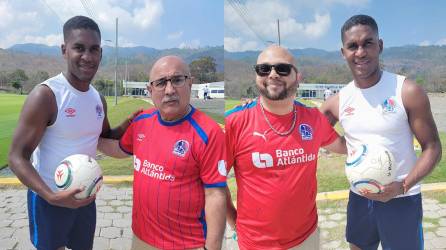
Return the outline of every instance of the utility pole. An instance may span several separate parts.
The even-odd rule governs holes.
[[[277,19],[277,23],[278,35],[279,47],[281,45],[280,32],[280,28],[279,19]]]
[[[125,73],[125,95],[127,95],[127,90],[128,74],[128,62],[126,59],[125,64],[126,68]]]
[[[117,103],[117,77],[118,53],[118,18],[116,18],[116,26],[115,43],[115,71],[114,88],[115,100],[114,104],[116,107]]]

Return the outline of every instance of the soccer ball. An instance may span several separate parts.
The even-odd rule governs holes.
[[[393,155],[388,149],[378,145],[361,145],[350,152],[345,165],[345,169],[347,177],[350,183],[355,189],[361,193],[381,193],[383,186],[392,182],[395,180],[396,172],[396,167]]]
[[[77,199],[83,199],[93,195],[97,193],[101,189],[103,179],[102,175],[102,171],[96,160],[91,157],[87,155],[81,154],[75,154],[68,157],[61,161],[56,170],[54,176],[55,181],[56,185],[59,190],[67,190],[84,186],[86,188],[81,192],[76,194],[75,197]]]

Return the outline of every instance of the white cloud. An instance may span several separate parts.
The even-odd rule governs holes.
[[[323,37],[329,30],[331,23],[330,12],[319,12],[315,11],[311,19],[301,20],[296,17],[296,12],[289,2],[268,0],[259,4],[259,1],[251,0],[244,5],[236,5],[235,7],[225,2],[225,24],[227,37],[236,37],[236,34],[244,39],[252,40],[256,40],[260,43],[268,41],[277,41],[277,19],[279,19],[281,40],[288,44],[295,44],[291,47],[299,47],[303,41],[308,42]],[[229,43],[232,44],[237,42],[229,39],[225,44]]]
[[[63,42],[63,35],[61,34],[49,34],[51,35],[41,36],[37,36],[27,35],[23,38],[23,42],[26,43],[30,43],[45,44],[49,46],[58,46],[62,44]]]
[[[184,32],[183,31],[180,31],[176,32],[168,34],[167,38],[170,40],[173,40],[178,39],[182,36]]]
[[[196,49],[200,47],[200,40],[196,39],[194,40],[193,40],[189,42],[185,42],[179,43],[181,44],[177,47],[182,49],[184,48],[195,49]]]
[[[446,38],[443,38],[441,39],[434,44],[439,45],[441,45],[439,46],[446,45]]]
[[[242,39],[241,38],[229,37],[224,37],[224,49],[230,52],[244,51],[251,50],[255,50],[259,49],[258,44],[256,41],[242,41]]]
[[[10,6],[8,1],[0,1],[0,15],[2,18],[1,22],[0,23],[0,28],[6,28],[10,25],[13,20],[14,16],[12,11],[12,7]]]
[[[432,43],[428,40],[423,40],[425,41],[420,42],[419,46],[430,46],[431,44]]]
[[[3,19],[0,23],[0,48],[7,48],[13,45],[28,42],[37,42],[49,45],[61,44],[57,41],[61,37],[63,23],[75,15],[83,15],[87,16],[91,13],[94,19],[100,27],[103,39],[115,40],[115,18],[118,17],[119,21],[118,31],[119,33],[120,44],[127,45],[135,45],[135,41],[123,41],[121,44],[121,37],[125,37],[135,39],[141,39],[149,31],[158,25],[164,12],[162,0],[128,0],[124,1],[110,0],[103,0],[87,1],[88,12],[80,1],[73,1],[68,4],[64,1],[56,0],[34,1],[8,1],[0,0],[0,15]]]

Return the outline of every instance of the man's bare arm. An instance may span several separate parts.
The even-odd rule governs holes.
[[[440,160],[442,151],[438,133],[431,111],[428,97],[424,91],[420,87],[410,80],[406,80],[403,86],[402,97],[405,108],[408,115],[408,121],[412,131],[422,147],[422,152],[412,170],[408,175],[403,182],[399,181],[396,181],[384,186],[383,192],[379,194],[369,194],[364,196],[370,199],[386,202],[398,195],[408,191],[411,187],[420,181],[432,171],[435,166]]]
[[[224,234],[226,222],[225,218],[226,214],[226,188],[215,187],[213,188],[205,188],[205,211],[207,227],[208,227],[206,242],[206,248],[210,250],[220,250],[222,246],[222,242]]]
[[[323,113],[327,118],[332,126],[333,126],[338,122],[339,118],[339,93],[333,96],[332,96],[323,103],[319,109],[321,113]]]
[[[130,155],[123,151],[119,145],[119,141],[114,139],[109,139],[100,137],[98,143],[98,150],[105,154],[105,155],[110,156],[116,158],[125,158],[130,156]]]
[[[32,165],[30,161],[31,155],[39,143],[45,131],[47,126],[53,124],[57,116],[57,107],[55,98],[52,92],[47,86],[42,85],[36,87],[29,95],[23,107],[13,138],[8,158],[10,167],[21,182],[35,192],[41,197],[51,204],[64,207],[75,208],[87,205],[93,201],[96,197],[92,197],[82,200],[75,200],[74,194],[83,191],[80,189],[69,191],[63,191],[55,193],[47,186]]]

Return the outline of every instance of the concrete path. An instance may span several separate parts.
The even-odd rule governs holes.
[[[132,191],[131,187],[121,187],[105,185],[98,195],[97,200],[97,225],[94,249],[130,249],[132,233],[130,227],[131,223]],[[18,187],[6,187],[0,190],[0,249],[34,249],[29,240],[28,223],[28,217],[26,209],[26,190]],[[321,249],[349,249],[344,239],[346,212],[345,200],[322,200],[318,202],[321,236]],[[446,204],[442,204],[434,198],[424,198],[423,204],[425,221],[424,225],[425,233],[425,249],[446,249]],[[237,249],[237,244],[232,238],[233,232],[228,229],[225,236],[224,249],[232,250]]]

